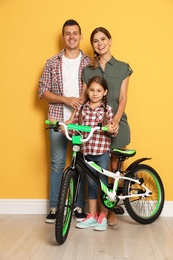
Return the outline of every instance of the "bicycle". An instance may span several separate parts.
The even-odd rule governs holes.
[[[150,166],[146,164],[140,164],[144,161],[152,159],[150,158],[141,158],[136,160],[128,166],[126,170],[122,171],[121,168],[122,162],[136,154],[136,150],[132,149],[111,149],[111,153],[115,154],[118,159],[118,164],[116,172],[109,171],[102,168],[92,161],[87,160],[87,156],[84,156],[80,151],[80,145],[88,141],[92,135],[96,130],[107,131],[107,127],[99,125],[93,128],[89,126],[86,126],[71,124],[66,125],[61,122],[55,122],[52,124],[48,119],[44,122],[50,126],[45,129],[54,129],[55,133],[59,131],[59,127],[63,126],[66,137],[72,142],[72,160],[71,165],[64,170],[60,187],[57,209],[55,227],[55,233],[56,241],[61,245],[66,241],[70,228],[74,204],[77,198],[80,182],[80,178],[81,174],[79,170],[79,167],[99,185],[101,193],[101,201],[107,209],[114,211],[119,201],[122,200],[126,210],[130,217],[135,221],[141,224],[149,224],[155,221],[161,214],[164,204],[164,187],[161,179],[157,172]],[[108,187],[96,176],[92,172],[88,165],[99,172],[113,179],[113,183],[108,185]],[[78,135],[69,136],[69,130],[74,130],[78,132]],[[86,132],[89,133],[86,139],[82,139],[82,132]],[[123,188],[118,187],[119,179],[123,179]]]

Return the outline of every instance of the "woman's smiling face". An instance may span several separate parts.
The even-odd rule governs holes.
[[[100,56],[105,54],[109,52],[110,51],[110,47],[112,43],[112,39],[110,39],[102,32],[100,31],[96,33],[93,38],[92,46],[95,52],[97,52]]]

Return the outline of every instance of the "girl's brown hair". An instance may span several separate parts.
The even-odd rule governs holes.
[[[101,76],[93,76],[93,77],[89,79],[87,86],[87,90],[93,82],[94,82],[102,86],[105,92],[106,89],[108,92],[108,85],[106,80]],[[104,125],[106,125],[108,120],[107,119],[106,110],[107,112],[106,108],[107,104],[107,95],[103,96],[102,100],[104,104],[104,107],[105,113],[103,121]],[[79,118],[78,123],[81,124],[82,122],[82,111],[84,104],[85,104],[89,101],[89,97],[87,97],[84,103],[81,107],[79,113]]]

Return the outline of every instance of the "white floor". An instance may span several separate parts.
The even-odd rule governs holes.
[[[127,216],[118,216],[118,226],[110,227],[105,231],[100,232],[95,231],[91,228],[83,230],[75,228],[75,222],[73,218],[69,235],[66,241],[63,245],[59,246],[55,239],[55,224],[45,224],[44,220],[45,215],[21,215],[0,215],[0,260],[54,260],[65,260],[69,259],[74,260],[90,260],[103,259],[107,260],[114,259],[121,260],[125,259],[132,260],[173,260],[173,217],[161,217],[153,223],[149,225],[141,225],[133,221]]]

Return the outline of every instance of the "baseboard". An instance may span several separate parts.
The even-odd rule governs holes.
[[[47,214],[48,210],[48,200],[44,199],[0,199],[0,214]],[[163,210],[161,214],[161,216],[166,217],[173,217],[173,201],[165,201]],[[126,211],[125,214],[126,216]]]
[[[48,210],[48,200],[44,199],[0,199],[0,214],[46,214]]]

